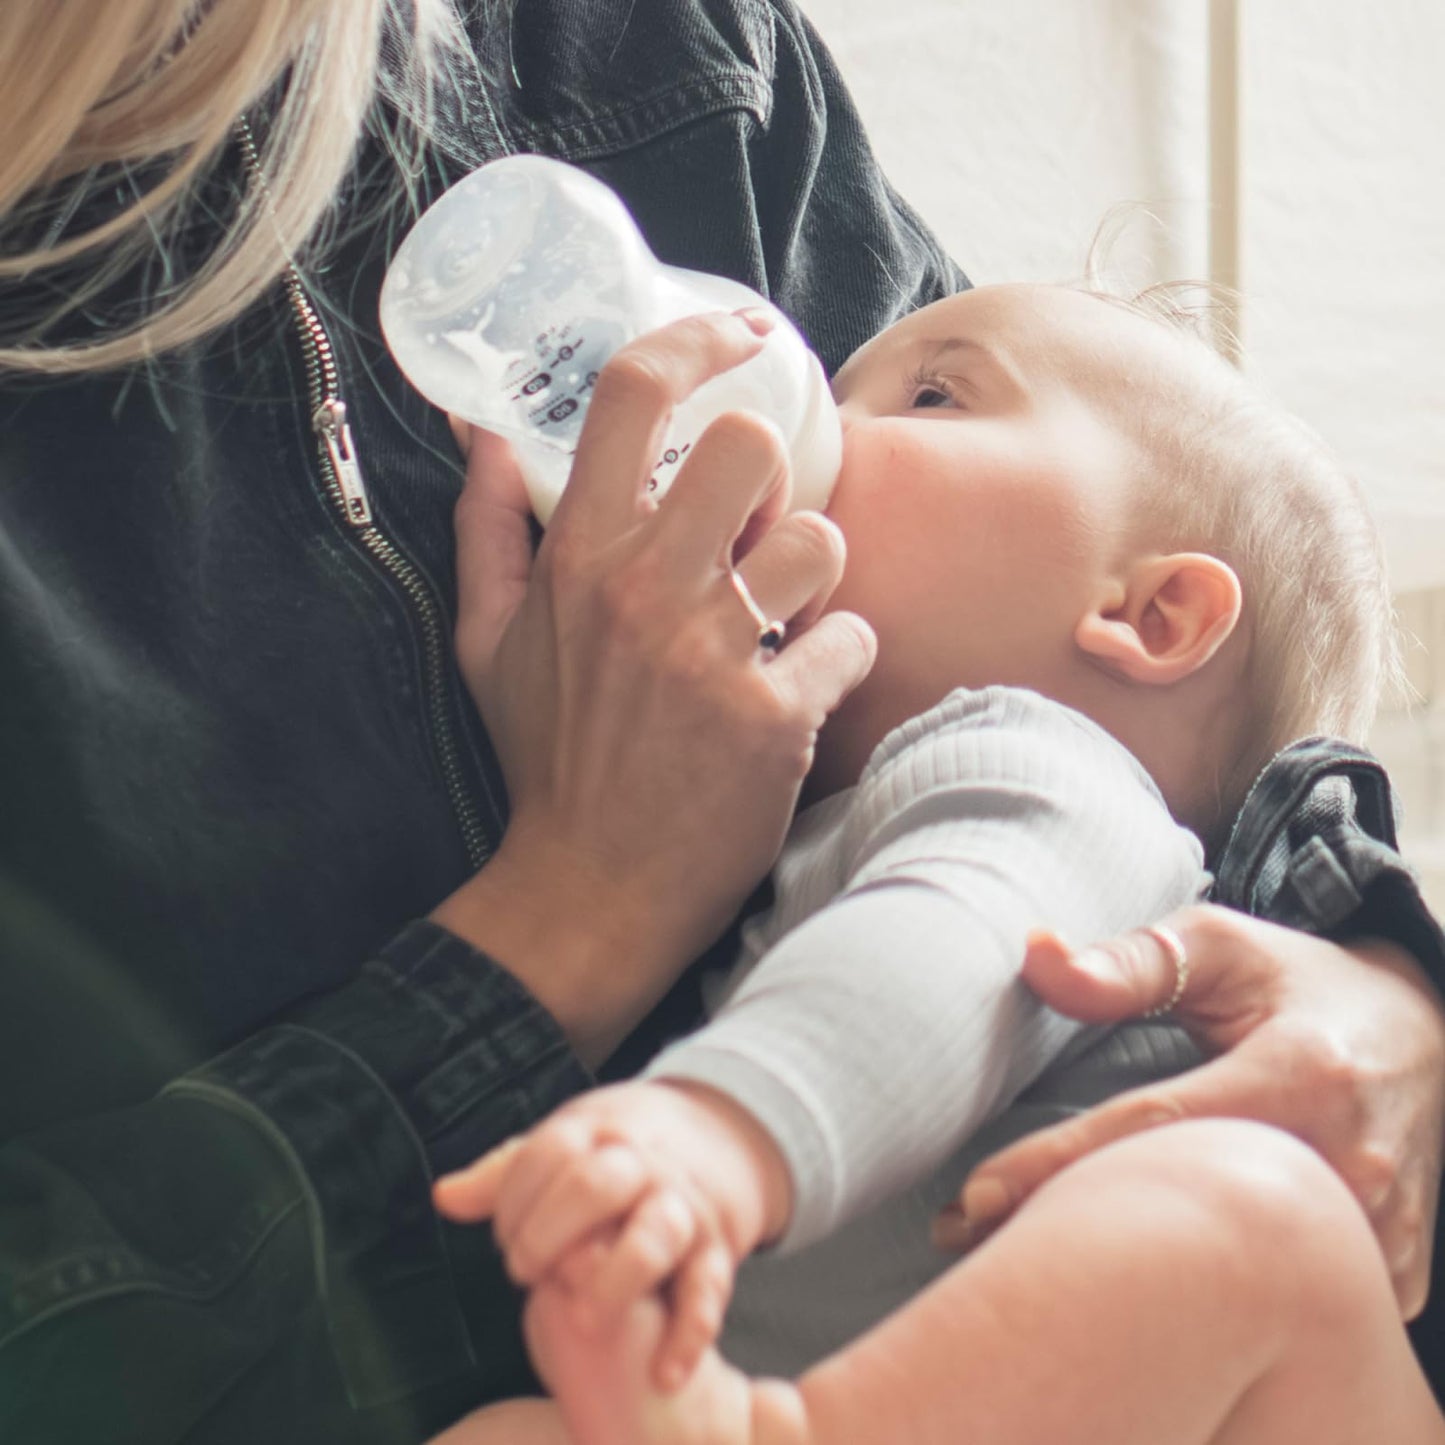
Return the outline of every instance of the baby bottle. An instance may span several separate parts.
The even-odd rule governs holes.
[[[388,345],[405,375],[433,404],[512,441],[538,520],[548,521],[566,482],[593,387],[606,360],[632,338],[685,314],[770,306],[749,288],[726,279],[662,264],[653,256],[621,201],[605,184],[562,162],[528,154],[491,162],[459,182],[423,215],[395,255],[382,289],[379,316]],[[650,485],[664,494],[686,455],[710,421],[726,410],[762,412],[780,427],[792,462],[792,506],[819,509],[826,504],[841,463],[841,429],[823,369],[790,322],[774,310],[777,324],[755,357],[706,383],[676,410]]]

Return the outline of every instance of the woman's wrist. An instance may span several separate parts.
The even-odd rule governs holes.
[[[1433,1009],[1445,1028],[1445,1001],[1439,987],[1421,962],[1408,948],[1392,939],[1365,936],[1343,941],[1340,945],[1344,952],[1360,963],[1386,970],[1412,987]]]
[[[430,919],[478,949],[512,974],[554,1018],[584,1063],[594,1068],[607,1058],[660,997],[692,955],[676,928],[667,929],[660,913],[603,870],[589,867],[575,856],[534,844],[526,847],[504,843],[487,865],[433,910]]]

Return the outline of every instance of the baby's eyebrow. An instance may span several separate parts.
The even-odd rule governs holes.
[[[970,358],[979,360],[1000,380],[1015,391],[1027,392],[1024,381],[1012,363],[991,347],[970,337],[954,335],[945,337],[925,338],[919,342],[920,349],[926,356],[928,365],[937,366],[951,356],[962,353]]]

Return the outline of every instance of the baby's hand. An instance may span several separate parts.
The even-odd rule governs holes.
[[[438,1181],[434,1196],[440,1212],[461,1223],[493,1218],[495,1236],[514,1280],[529,1287],[550,1276],[566,1286],[598,1329],[614,1320],[637,1299],[665,1287],[670,1319],[655,1363],[656,1382],[665,1390],[681,1385],[720,1330],[737,1264],[758,1244],[782,1231],[791,1205],[788,1173],[774,1144],[750,1116],[718,1093],[688,1084],[641,1082],[594,1091],[564,1106],[536,1129],[494,1150],[468,1169]]]

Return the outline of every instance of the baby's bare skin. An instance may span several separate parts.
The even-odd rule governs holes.
[[[620,1329],[591,1333],[579,1327],[567,1296],[557,1289],[535,1291],[528,1308],[527,1335],[537,1366],[560,1403],[562,1415],[577,1445],[805,1445],[812,1439],[798,1389],[783,1382],[753,1382],[727,1364],[715,1350],[708,1351],[683,1388],[665,1395],[651,1384],[650,1365],[666,1330],[666,1310],[655,1296],[631,1307]]]
[[[995,1445],[1277,1445],[1280,1440],[1309,1439],[1313,1445],[1445,1445],[1445,1425],[1400,1328],[1389,1278],[1362,1212],[1316,1154],[1278,1131],[1234,1120],[1172,1124],[1101,1150],[1044,1186],[1000,1232],[903,1309],[793,1384],[749,1381],[710,1350],[682,1390],[664,1395],[651,1384],[648,1366],[666,1327],[666,1303],[656,1296],[637,1303],[614,1331],[591,1332],[578,1323],[566,1286],[549,1282],[532,1293],[526,1333],[534,1361],[558,1403],[517,1402],[480,1412],[441,1438],[448,1445],[955,1445],[962,1439]]]

